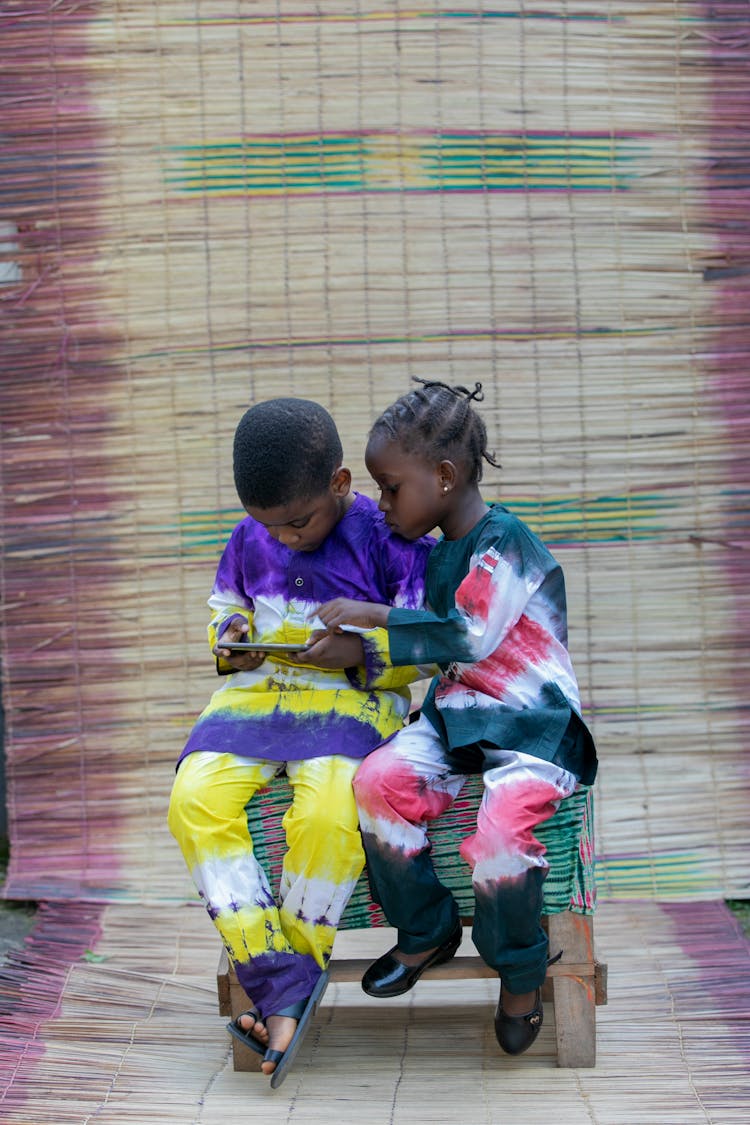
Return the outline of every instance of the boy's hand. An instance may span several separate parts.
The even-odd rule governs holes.
[[[330,633],[318,631],[310,635],[310,647],[303,652],[293,654],[293,663],[308,664],[327,669],[342,669],[365,664],[363,644],[360,637],[350,633]]]
[[[222,640],[233,641],[241,641],[245,639],[249,630],[247,622],[233,619],[224,631],[221,638],[213,649],[214,654],[236,671],[254,671],[265,661],[265,652],[232,652],[228,649],[222,647]]]
[[[213,651],[227,664],[235,671],[254,671],[263,663],[266,658],[266,654],[261,651],[247,652],[236,652],[228,653],[224,656],[221,655],[221,650],[218,648]]]
[[[329,632],[340,633],[342,625],[349,624],[365,629],[386,627],[390,606],[344,598],[336,598],[322,606],[318,611],[317,615],[326,626]]]

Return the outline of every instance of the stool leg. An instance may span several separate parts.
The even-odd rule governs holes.
[[[233,1070],[245,1072],[249,1071],[260,1072],[262,1057],[232,1036],[231,1042],[233,1057]],[[230,978],[229,988],[231,1009],[231,1018],[235,1019],[243,1012],[248,1010],[251,1005],[245,992],[232,972]]]
[[[593,934],[593,923],[590,916],[578,915],[567,911],[548,916],[550,952],[553,956],[560,949],[564,950],[560,965],[562,972],[552,978],[555,1014],[558,1067],[594,1067],[596,1059],[596,1030]],[[592,965],[592,975],[588,979],[572,975],[563,975],[565,962]]]

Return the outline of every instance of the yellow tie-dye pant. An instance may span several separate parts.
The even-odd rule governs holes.
[[[339,755],[282,763],[202,751],[189,754],[181,763],[172,790],[168,820],[201,897],[234,964],[239,981],[263,1017],[308,997],[330,957],[338,923],[365,863],[351,782],[361,761]],[[268,878],[255,857],[245,809],[247,802],[285,766],[293,797],[282,822],[288,844],[277,898],[271,890]]]

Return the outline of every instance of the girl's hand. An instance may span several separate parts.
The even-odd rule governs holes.
[[[329,632],[340,633],[342,625],[348,624],[365,629],[386,627],[390,606],[344,598],[337,598],[325,604],[318,610],[317,615],[326,626]]]
[[[364,665],[365,661],[362,641],[358,635],[347,633],[329,633],[318,631],[311,635],[309,648],[292,656],[294,663],[313,665],[325,669],[341,669]]]

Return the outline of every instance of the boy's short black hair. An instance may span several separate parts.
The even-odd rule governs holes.
[[[328,488],[335,470],[342,464],[343,448],[335,423],[330,414],[318,403],[298,398],[276,398],[256,404],[246,411],[236,428],[233,451],[234,478],[238,495],[243,507],[271,508],[317,496]]]

